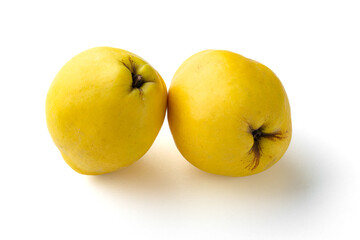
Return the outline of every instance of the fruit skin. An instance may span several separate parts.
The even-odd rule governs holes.
[[[65,64],[56,76],[49,89],[46,101],[46,117],[48,129],[54,142],[59,149],[65,161],[76,171],[83,174],[95,175],[107,173],[129,165],[144,155],[153,143],[162,125],[166,113],[167,91],[164,81],[156,70],[142,59],[134,54],[124,50],[107,47],[97,47],[82,52]],[[133,87],[133,73],[141,76],[145,83],[139,88]]]
[[[176,72],[172,80],[168,96],[168,122],[177,147],[183,156],[193,165],[209,173],[231,176],[245,176],[255,174],[267,169],[277,162],[284,154],[290,142],[292,133],[290,107],[286,93],[280,81],[272,71],[264,65],[235,53],[221,50],[207,50],[196,54],[185,61]]]

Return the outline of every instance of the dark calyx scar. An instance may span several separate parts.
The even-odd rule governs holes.
[[[261,150],[260,140],[264,138],[266,138],[272,140],[282,139],[283,137],[280,131],[278,131],[271,133],[264,133],[263,130],[263,126],[255,130],[254,128],[249,127],[249,132],[252,134],[254,141],[252,148],[250,149],[248,153],[254,155],[254,157],[252,161],[247,167],[248,169],[249,167],[251,171],[255,170],[258,166],[260,162]]]

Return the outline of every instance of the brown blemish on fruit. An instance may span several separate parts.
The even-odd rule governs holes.
[[[127,64],[123,61],[120,62],[132,73],[135,73],[137,69],[137,67],[132,57],[128,57],[128,60],[129,64]]]
[[[263,130],[263,126],[259,128],[254,130],[253,128],[249,127],[249,131],[253,136],[254,142],[252,147],[249,151],[248,154],[253,154],[254,156],[253,160],[252,161],[247,167],[248,169],[249,167],[251,171],[255,170],[258,166],[260,162],[261,151],[261,147],[260,143],[261,139],[265,138],[271,140],[276,140],[283,139],[284,137],[279,130],[271,133],[264,133]]]
[[[259,142],[254,140],[254,143],[252,147],[249,152],[249,154],[254,154],[254,156],[253,161],[246,167],[253,171],[254,170],[257,168],[260,162],[260,156],[261,148]]]

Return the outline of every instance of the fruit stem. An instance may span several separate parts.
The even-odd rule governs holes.
[[[252,136],[253,134],[254,141],[258,141],[261,137],[262,135],[262,131],[259,129],[252,131]]]
[[[145,82],[142,77],[141,75],[136,74],[132,74],[132,81],[133,79],[132,86],[134,88],[140,88]]]

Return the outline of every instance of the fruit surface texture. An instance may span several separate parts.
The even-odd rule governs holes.
[[[183,156],[193,165],[209,173],[231,176],[247,176],[266,170],[277,162],[287,150],[291,139],[292,131],[289,101],[284,88],[277,76],[268,68],[260,63],[229,51],[217,50],[206,50],[192,56],[183,63],[176,72],[172,80],[168,96],[168,119],[170,128],[177,147]]]
[[[73,58],[62,67],[51,84],[46,101],[46,117],[48,129],[53,140],[60,151],[65,161],[76,171],[83,174],[97,175],[114,171],[120,168],[131,164],[143,156],[152,145],[162,125],[166,110],[166,99],[167,93],[165,84],[158,72],[145,61],[136,55],[127,51],[115,48],[105,47],[98,47],[84,51]]]

